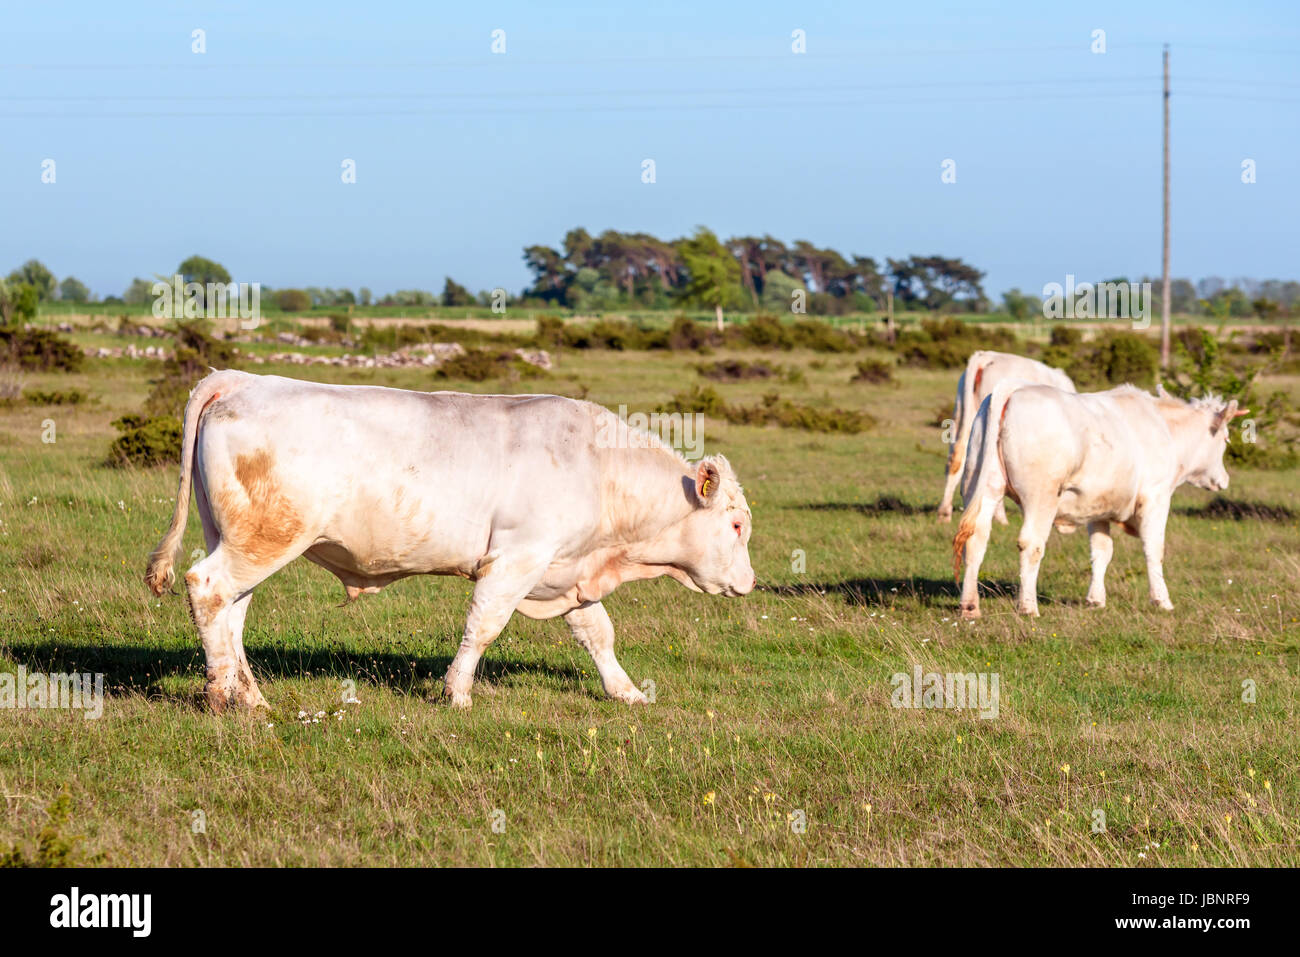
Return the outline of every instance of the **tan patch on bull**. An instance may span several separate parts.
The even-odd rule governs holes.
[[[274,469],[275,461],[268,450],[259,450],[250,454],[237,456],[234,473],[239,485],[228,485],[220,490],[213,501],[221,520],[220,525],[223,545],[254,565],[266,565],[283,556],[297,541],[304,528],[303,521],[282,489]]]

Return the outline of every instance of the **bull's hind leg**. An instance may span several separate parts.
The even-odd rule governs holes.
[[[249,708],[266,705],[249,667],[243,650],[242,629],[252,588],[266,576],[251,577],[238,571],[238,564],[220,544],[214,551],[191,568],[185,577],[191,611],[199,631],[206,659],[205,697],[212,710],[219,713],[233,707]]]
[[[509,558],[499,557],[484,567],[475,585],[462,641],[445,677],[444,694],[456,707],[468,708],[473,704],[470,692],[475,670],[483,653],[504,627],[519,604],[529,593],[550,564],[550,556],[516,555]]]
[[[953,502],[956,489],[961,479],[964,462],[964,455],[958,444],[954,443],[950,452],[947,474],[942,498],[937,510],[937,520],[943,522],[950,522],[953,514]]]
[[[1018,546],[1020,553],[1020,592],[1016,610],[1022,614],[1035,616],[1039,615],[1037,599],[1037,579],[1046,544],[1056,512],[1057,499],[1054,497],[1046,502],[1027,498],[1023,501],[1024,521],[1018,537]]]
[[[1101,608],[1106,606],[1106,592],[1104,578],[1113,553],[1113,540],[1110,534],[1110,523],[1106,521],[1089,522],[1087,528],[1089,535],[1090,556],[1092,573],[1091,582],[1085,602],[1088,606]]]
[[[606,610],[599,601],[570,611],[565,616],[575,640],[589,652],[597,668],[605,692],[609,697],[630,703],[648,704],[647,696],[637,688],[616,659],[613,648],[614,642],[614,628]]]
[[[995,506],[1000,499],[986,495],[978,499],[977,511],[972,518],[973,530],[964,546],[964,558],[965,568],[960,605],[960,614],[963,619],[977,619],[981,616],[978,591],[979,572],[989,540]],[[967,520],[967,516],[963,516],[963,526]]]
[[[1005,504],[1005,499],[1000,499],[997,504],[994,514],[994,521],[999,524],[1008,526],[1009,522],[1007,515]]]

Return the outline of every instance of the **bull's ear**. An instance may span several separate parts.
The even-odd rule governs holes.
[[[1238,401],[1234,398],[1222,409],[1215,415],[1212,425],[1212,433],[1216,434],[1228,422],[1237,415]]]
[[[705,506],[711,505],[718,500],[719,488],[721,483],[719,470],[714,463],[708,460],[704,460],[699,463],[696,475],[695,488],[697,499]]]

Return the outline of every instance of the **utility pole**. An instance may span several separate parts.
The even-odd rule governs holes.
[[[1169,46],[1165,43],[1163,51],[1163,229],[1162,252],[1162,313],[1161,368],[1168,371],[1171,363],[1171,326],[1170,231],[1170,91]]]

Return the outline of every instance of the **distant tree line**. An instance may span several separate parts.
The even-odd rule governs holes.
[[[692,236],[667,241],[648,234],[607,230],[594,237],[582,227],[568,231],[559,249],[543,245],[525,247],[523,257],[535,279],[523,298],[556,303],[581,311],[626,307],[667,308],[682,299],[699,298],[692,292],[693,274],[710,271],[723,286],[716,297],[732,310],[788,309],[800,291],[808,313],[831,314],[874,310],[882,307],[890,290],[902,307],[954,311],[982,311],[988,304],[981,284],[984,273],[961,260],[937,256],[912,256],[902,259],[887,259],[884,268],[872,257],[842,254],[801,239],[789,244],[769,235],[735,237],[721,241],[703,227]],[[725,257],[730,264],[714,263]]]
[[[536,244],[523,249],[523,258],[534,279],[521,294],[502,297],[509,307],[565,307],[581,313],[697,307],[718,312],[790,311],[796,305],[807,314],[826,315],[878,311],[892,294],[898,310],[955,313],[1004,312],[1019,320],[1042,315],[1042,299],[1035,293],[1009,289],[995,305],[984,293],[982,271],[958,258],[913,255],[880,263],[868,256],[848,255],[800,239],[788,244],[769,235],[721,238],[701,226],[690,236],[665,241],[649,234],[607,230],[594,236],[581,227],[569,230],[559,248]],[[1208,278],[1195,282],[1177,278],[1170,283],[1172,312],[1220,318],[1291,316],[1300,306],[1300,281]],[[360,306],[427,307],[489,306],[494,302],[491,290],[475,293],[446,276],[441,293],[411,288],[375,296],[370,289],[315,287],[273,289],[261,283],[261,300],[289,313]],[[40,261],[32,258],[0,280],[0,320],[7,324],[34,312],[40,302],[96,303],[96,297],[73,275],[60,280]],[[232,275],[219,262],[194,254],[174,270],[187,282],[230,283]],[[135,277],[120,296],[105,296],[101,304],[149,305],[154,299],[153,284],[172,275],[157,275],[151,279]],[[1160,281],[1145,276],[1139,282],[1152,282],[1153,307],[1160,310]],[[1105,282],[1128,283],[1122,276]]]

